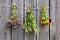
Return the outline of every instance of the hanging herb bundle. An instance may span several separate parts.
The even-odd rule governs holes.
[[[10,27],[15,28],[20,25],[21,21],[21,20],[18,15],[16,11],[17,9],[17,7],[15,3],[12,8],[12,11],[9,17],[8,23]]]
[[[41,16],[41,24],[47,24],[47,25],[51,23],[51,21],[50,17],[47,17],[46,8],[46,6],[44,5],[42,5]]]
[[[35,16],[34,18],[33,13],[31,7],[30,7],[27,12],[26,15],[26,19],[24,24],[23,29],[25,29],[26,32],[29,33],[33,31],[36,33],[38,29],[38,27],[35,21]]]

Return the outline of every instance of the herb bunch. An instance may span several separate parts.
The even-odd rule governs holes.
[[[31,9],[32,8],[28,9],[28,11],[26,13],[26,17],[25,22],[23,28],[23,30],[24,28],[27,33],[32,32],[32,31],[37,32],[38,28],[38,27],[35,21],[35,16],[34,18],[33,13]]]
[[[42,5],[41,16],[41,24],[50,24],[51,22],[51,21],[50,17],[47,17],[46,6],[44,5]]]
[[[21,20],[18,15],[16,11],[17,9],[17,7],[15,3],[12,8],[12,11],[9,17],[8,23],[10,26],[11,27],[12,25],[12,28],[16,28],[17,26],[21,24]]]

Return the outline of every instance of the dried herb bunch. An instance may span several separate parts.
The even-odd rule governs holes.
[[[33,14],[31,6],[26,13],[26,17],[25,22],[23,28],[23,30],[24,28],[26,32],[29,33],[33,31],[36,33],[38,31],[38,27],[35,21],[35,16],[34,18]]]
[[[21,24],[21,17],[20,19],[16,11],[17,9],[17,7],[15,3],[12,8],[12,11],[9,17],[8,23],[10,27],[15,28]]]

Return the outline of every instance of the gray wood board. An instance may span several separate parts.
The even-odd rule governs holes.
[[[57,0],[51,0],[50,3],[50,16],[51,20],[50,29],[50,40],[56,40],[55,33],[56,35],[56,30],[55,19],[55,11],[56,5],[55,7],[56,1]]]
[[[38,40],[49,40],[49,25],[41,25],[40,22],[40,17],[41,15],[40,16],[41,12],[40,14],[41,10],[41,7],[43,4],[46,5],[47,10],[46,8],[47,12],[48,15],[47,16],[49,15],[49,8],[48,10],[49,4],[49,0],[37,0],[37,9],[38,7],[37,16],[37,22],[39,26],[40,30],[39,31],[39,35],[37,36],[39,36]]]
[[[33,14],[35,17],[36,18],[36,10],[33,8],[36,8],[36,0],[25,0],[25,15],[26,17],[27,8],[28,10],[30,3],[32,5],[33,13]],[[33,31],[32,33],[27,34],[29,33],[25,33],[25,40],[36,40],[36,35]],[[35,20],[36,23],[36,19]]]
[[[1,39],[0,40],[10,40],[10,30],[8,26],[6,25],[8,20],[9,14],[11,10],[11,0],[1,0],[1,6],[0,4],[1,8],[1,25],[0,23],[1,29],[0,28],[1,33],[0,31],[1,35]]]
[[[16,3],[17,5],[17,13],[18,13],[20,18],[21,18],[22,21],[20,26],[15,29],[12,30],[12,40],[23,40],[23,8],[22,10],[23,6],[23,0],[13,0],[13,3],[12,4]]]
[[[56,25],[55,23],[56,27],[56,32],[55,37],[56,35],[56,40],[60,40],[60,0],[56,0],[56,4],[55,15],[55,21]]]

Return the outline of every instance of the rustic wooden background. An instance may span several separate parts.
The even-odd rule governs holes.
[[[56,40],[60,40],[60,0],[5,0],[0,0],[0,40]],[[30,4],[31,4],[33,9],[34,15],[36,18],[36,20],[35,20],[38,25],[39,29],[40,30],[36,33],[38,34],[33,33],[33,32],[29,34],[28,33],[27,35],[23,29],[23,25],[25,18],[26,14],[25,14],[27,9],[29,5]],[[9,27],[6,25],[8,24],[6,24],[9,18],[8,19],[10,12],[11,14],[11,8],[12,6],[10,5],[14,3],[18,4],[17,5],[17,12],[22,19],[21,25],[17,28],[12,30],[12,34],[11,36],[11,31]],[[49,8],[50,10],[50,16],[52,20],[51,24],[49,25],[42,26],[39,22],[40,22],[40,13],[42,4],[45,4],[47,8],[47,13],[49,16]],[[49,6],[49,1],[50,1],[50,9]],[[12,39],[11,38],[12,35]]]

